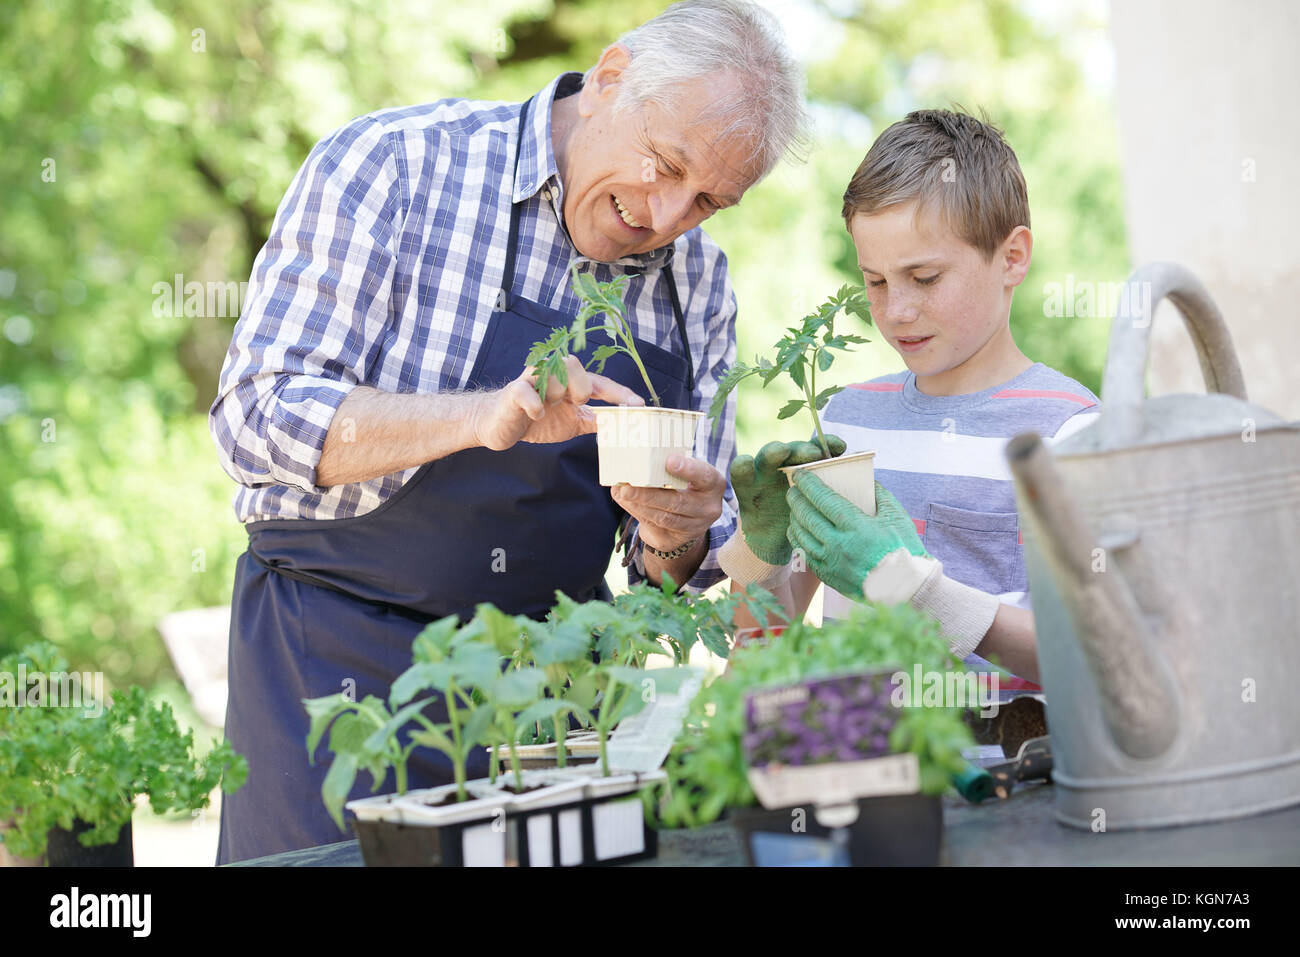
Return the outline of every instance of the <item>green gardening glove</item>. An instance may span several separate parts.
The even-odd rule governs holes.
[[[916,556],[929,557],[918,536],[912,519],[893,496],[876,481],[875,486],[877,515],[870,516],[828,487],[813,474],[797,473],[795,481],[787,496],[790,512],[788,539],[792,546],[801,549],[809,567],[823,583],[846,596],[862,599],[864,580],[885,556],[901,548]]]
[[[817,442],[800,441],[790,443],[770,442],[763,446],[756,457],[745,455],[737,456],[730,468],[731,481],[739,507],[740,526],[747,546],[757,558],[770,565],[784,566],[791,559],[791,546],[786,535],[791,513],[785,496],[790,484],[780,467],[810,463],[825,458],[821,447]],[[847,444],[836,436],[827,434],[825,438],[832,457],[843,454]]]

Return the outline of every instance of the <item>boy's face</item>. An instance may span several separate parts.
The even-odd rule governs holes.
[[[871,215],[857,214],[849,223],[875,324],[917,378],[917,387],[928,394],[947,395],[981,391],[1014,377],[1030,365],[1011,338],[1008,322],[1012,291],[1025,278],[1033,239],[1024,226],[1013,231],[990,260],[954,233],[942,220],[933,205],[917,215],[915,202],[885,208]]]

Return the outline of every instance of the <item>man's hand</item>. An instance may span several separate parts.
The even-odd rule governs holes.
[[[565,363],[569,374],[567,387],[552,375],[547,385],[545,403],[538,394],[532,367],[526,368],[518,378],[499,390],[483,394],[475,410],[473,432],[477,443],[492,450],[504,451],[519,442],[542,443],[557,443],[597,431],[595,411],[584,403],[593,398],[616,405],[645,405],[644,400],[631,390],[603,376],[587,372],[578,357],[568,356]]]
[[[745,455],[737,456],[729,469],[739,508],[740,526],[745,542],[754,555],[769,565],[784,565],[790,561],[791,549],[787,534],[791,513],[785,498],[790,485],[781,468],[818,461],[825,457],[819,443],[801,441],[789,443],[770,442],[763,446],[755,457]],[[828,434],[826,438],[832,457],[842,455],[846,447],[844,440]]]
[[[877,515],[870,516],[828,487],[813,474],[796,473],[795,486],[789,490],[787,497],[790,509],[789,543],[803,551],[808,567],[828,586],[849,597],[863,595],[864,582],[885,556],[899,549],[920,557],[929,557],[917,535],[913,521],[894,497],[876,481],[875,486]],[[919,589],[923,577],[915,583]]]
[[[668,472],[689,482],[685,490],[642,488],[621,484],[610,489],[613,500],[638,521],[640,538],[647,544],[661,551],[670,551],[690,541],[705,538],[709,529],[721,515],[726,483],[721,473],[706,461],[672,454],[665,463]]]

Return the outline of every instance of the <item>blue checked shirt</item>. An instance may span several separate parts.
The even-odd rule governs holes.
[[[224,469],[240,486],[233,503],[239,520],[348,518],[374,510],[413,476],[416,468],[357,483],[321,488],[315,474],[329,425],[340,403],[357,384],[397,394],[465,389],[504,276],[510,207],[503,192],[511,181],[520,104],[450,100],[380,111],[356,119],[317,143],[290,186],[255,265],[208,421]],[[692,408],[705,410],[736,353],[736,303],[722,250],[698,227],[660,250],[608,264],[587,263],[601,281],[628,266],[643,269],[629,284],[626,300],[635,335],[680,356],[681,347],[662,269],[671,269],[679,291],[697,376]],[[579,257],[562,225],[563,191],[550,138],[552,100],[580,88],[581,74],[558,76],[533,100],[512,199],[523,203],[514,292],[574,316],[580,304],[569,288],[567,269]],[[722,580],[715,553],[736,528],[736,502],[728,481],[722,517],[709,530],[709,554],[687,586],[696,591]],[[696,453],[727,475],[734,452],[734,394],[716,435],[704,424]],[[643,577],[632,565],[630,581]]]

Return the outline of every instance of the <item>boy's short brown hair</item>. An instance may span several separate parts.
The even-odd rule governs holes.
[[[847,225],[855,214],[872,214],[890,206],[916,200],[919,209],[937,201],[942,217],[957,235],[989,259],[1016,226],[1030,226],[1026,184],[1016,156],[997,127],[963,112],[944,110],[919,110],[890,126],[878,137],[853,176],[844,195],[843,216]]]

